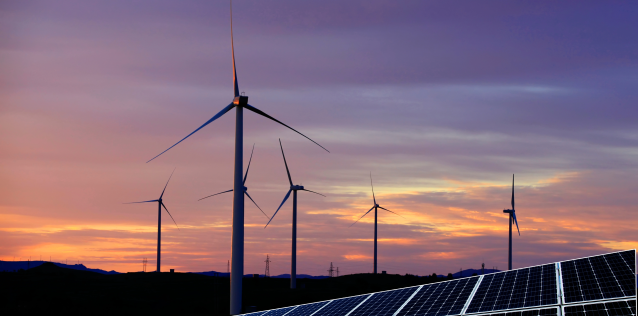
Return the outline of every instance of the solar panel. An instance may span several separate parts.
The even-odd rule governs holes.
[[[365,300],[370,297],[370,293],[366,295],[363,295],[334,300],[328,302],[324,307],[320,309],[312,315],[315,316],[343,316],[347,314]]]
[[[324,306],[328,303],[328,301],[324,301],[322,302],[314,303],[310,304],[300,305],[296,308],[285,315],[286,316],[305,316],[310,315]]]
[[[242,315],[247,316],[260,316],[264,314],[265,313],[266,313],[265,311],[261,311],[259,312],[255,312],[246,314],[242,314]]]
[[[557,304],[557,296],[555,267],[554,263],[540,266],[485,275],[466,312],[467,313],[473,313],[500,310],[547,305]]]
[[[258,316],[360,316],[364,315],[397,316],[425,315],[430,316],[456,315],[497,316],[560,316],[563,310],[562,316],[598,315],[605,316],[619,315],[636,316],[636,250],[631,250],[549,264],[473,277],[350,297],[346,298],[301,305],[248,314],[243,315]],[[558,299],[561,292],[563,299]]]
[[[393,315],[395,312],[419,287],[413,287],[376,293],[348,315],[351,316],[378,315],[378,316]]]
[[[281,316],[285,314],[291,310],[297,307],[298,306],[293,306],[295,307],[288,307],[277,309],[272,310],[265,312],[267,313],[262,314],[262,316]]]
[[[436,283],[422,286],[414,296],[399,312],[396,316],[417,315],[451,315],[460,314],[466,302],[479,278],[477,277],[472,277],[452,281]]]
[[[481,316],[551,316],[555,316],[559,315],[558,312],[558,308],[554,307],[554,308],[537,309],[527,310],[519,310],[515,311],[498,313],[486,314],[481,314]]]
[[[598,316],[612,316],[619,315],[636,316],[636,300],[606,302],[602,303],[595,303],[580,305],[565,306],[563,316],[589,316],[593,315]]]
[[[631,267],[626,261],[635,262],[635,251],[629,251],[633,256],[633,260],[631,260],[621,253],[616,253],[573,260],[560,263],[564,290],[564,299],[565,303],[597,300],[623,297],[636,295],[635,264]]]

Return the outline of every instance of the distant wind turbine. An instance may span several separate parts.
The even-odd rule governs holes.
[[[298,131],[260,110],[248,104],[248,96],[240,95],[238,85],[237,75],[235,63],[232,24],[232,1],[231,3],[230,17],[231,31],[231,46],[233,69],[234,98],[232,102],[194,131],[158,155],[152,158],[149,162],[161,155],[234,108],[236,108],[234,179],[233,225],[231,243],[232,243],[231,256],[232,261],[230,299],[230,314],[234,315],[242,313],[242,287],[244,255],[244,201],[242,172],[243,170],[243,110],[244,108],[276,122],[292,130],[311,141],[328,152],[330,152],[313,140]]]
[[[508,213],[509,215],[509,247],[508,266],[508,270],[512,270],[512,222],[516,223],[517,230],[520,237],[520,232],[515,213],[514,187],[514,176],[513,174],[512,187],[512,196],[511,203],[512,209],[510,210],[503,210],[504,213]]]
[[[281,140],[279,140],[283,158],[285,165],[289,181],[290,188],[279,207],[273,215],[272,217],[264,228],[266,228],[290,196],[291,192],[293,192],[293,205],[292,228],[292,240],[291,263],[291,277],[290,282],[291,289],[296,289],[296,260],[297,218],[297,191],[305,191],[317,194],[325,197],[325,195],[309,190],[305,189],[304,186],[298,185],[294,185],[291,179],[291,177],[281,142]]]
[[[158,226],[157,249],[157,267],[156,272],[160,272],[161,246],[161,210],[163,206],[164,208],[174,222],[177,228],[179,229],[175,221],[163,202],[163,196],[165,192],[167,186],[175,170],[173,170],[159,198],[155,200],[151,200],[138,202],[124,203],[125,204],[132,204],[143,203],[158,202]]]
[[[378,208],[382,209],[394,214],[402,217],[402,216],[394,212],[382,207],[378,204],[377,204],[374,192],[372,181],[371,173],[370,172],[370,177],[374,203],[373,207],[352,224],[349,226],[351,227],[355,224],[374,209],[375,210],[374,235],[374,266],[373,273],[377,275],[377,214]]]
[[[245,175],[243,179],[243,189],[245,194],[257,207],[266,217],[270,219],[266,213],[262,210],[247,192],[247,188],[245,185],[253,154],[254,150],[254,144],[252,149],[250,158],[248,166]],[[198,200],[199,201],[210,197],[229,192],[233,192],[233,189],[221,192],[204,197]]]

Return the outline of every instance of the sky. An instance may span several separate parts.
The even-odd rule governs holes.
[[[638,47],[638,3],[630,1],[294,1],[238,0],[232,3],[238,83],[253,105],[298,130],[328,149],[329,153],[290,130],[251,112],[245,113],[244,166],[254,143],[254,154],[246,186],[252,197],[269,216],[275,212],[289,188],[278,140],[282,141],[294,183],[327,196],[299,192],[298,239],[298,274],[326,275],[331,262],[344,274],[372,272],[374,213],[351,225],[372,206],[371,173],[378,204],[402,216],[382,211],[378,213],[378,265],[389,273],[444,274],[470,268],[507,268],[508,216],[501,211],[510,208],[512,174],[516,175],[516,211],[521,233],[513,236],[515,268],[634,248],[638,245]],[[197,201],[205,196],[233,188],[234,111],[227,114],[149,164],[145,162],[190,133],[233,100],[229,2],[225,1],[5,1],[0,3],[0,260],[51,260],[122,272],[142,270],[142,258],[148,258],[148,270],[155,269],[157,214],[156,204],[122,204],[158,198],[174,168],[163,200],[180,228],[162,214],[162,271],[226,271],[231,249],[232,193]],[[290,272],[292,199],[287,202],[266,229],[267,217],[246,199],[245,220],[245,273],[263,273],[267,254],[272,275]]]

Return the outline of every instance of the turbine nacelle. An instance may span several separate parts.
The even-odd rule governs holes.
[[[248,103],[248,96],[236,96],[235,98],[234,96],[233,104],[236,106],[246,106]]]
[[[290,190],[304,190],[304,186],[298,185],[292,185],[291,187],[290,185]]]
[[[510,209],[506,210],[503,210],[503,213],[508,213],[508,214],[516,212],[513,210],[508,210]]]
[[[379,204],[375,204],[374,207],[378,207],[377,208],[381,206]]]

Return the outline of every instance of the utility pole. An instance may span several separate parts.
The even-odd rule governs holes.
[[[480,274],[484,275],[484,269],[485,265],[486,264],[482,263],[482,273]]]
[[[269,278],[270,276],[269,267],[269,263],[272,261],[269,259],[269,255],[267,253],[267,260],[265,261],[266,265],[265,270],[265,277]]]
[[[336,272],[337,273],[337,277],[339,277],[339,267],[337,267]]]
[[[330,269],[326,271],[330,272],[329,273],[329,277],[332,278],[334,275],[334,271],[335,271],[333,267],[333,263],[331,261],[330,265]]]
[[[230,273],[230,260],[228,260],[227,271],[227,273]]]
[[[463,271],[461,266],[460,270],[460,274],[459,278],[463,277],[462,276],[462,271]]]

